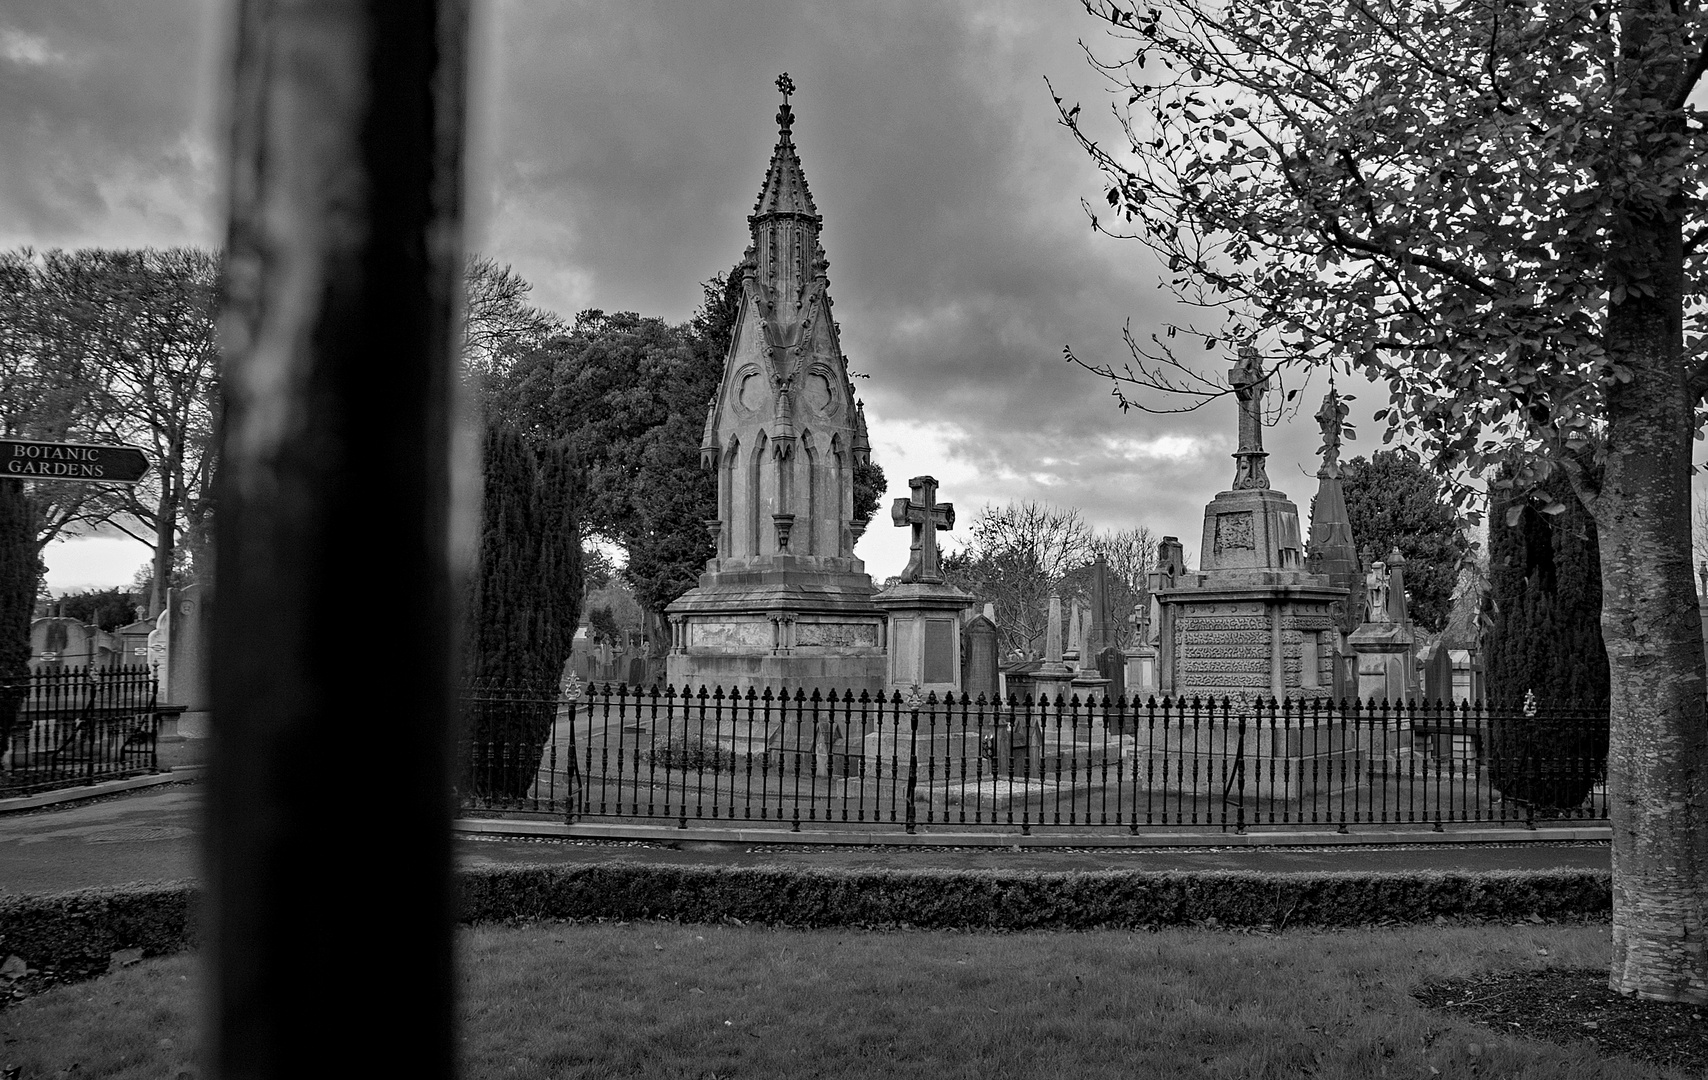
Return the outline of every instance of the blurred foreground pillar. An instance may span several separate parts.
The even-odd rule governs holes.
[[[219,498],[212,682],[214,711],[205,923],[212,966],[210,1063],[221,1077],[452,1076],[453,1068],[449,771],[452,618],[448,547],[452,303],[460,282],[460,179],[467,10],[463,0],[239,0],[233,87],[227,306],[222,324],[226,410]]]

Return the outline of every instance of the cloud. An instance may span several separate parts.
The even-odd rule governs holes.
[[[220,214],[213,203],[217,170],[213,126],[219,112],[214,91],[223,77],[224,5],[207,0],[152,0],[147,5],[120,0],[16,0],[0,16],[0,100],[7,101],[0,123],[0,245],[103,246],[210,244],[218,238]]]
[[[588,306],[686,319],[701,300],[700,282],[731,268],[747,245],[749,215],[777,136],[775,75],[787,69],[796,84],[794,136],[823,221],[835,317],[866,403],[875,453],[900,497],[909,476],[930,473],[967,518],[981,505],[1031,498],[1078,507],[1100,529],[1146,524],[1195,546],[1205,502],[1232,479],[1233,405],[1225,400],[1180,417],[1119,412],[1104,381],[1062,361],[1063,345],[1094,361],[1121,361],[1125,320],[1141,340],[1181,311],[1171,305],[1145,248],[1094,235],[1079,201],[1101,198],[1101,178],[1056,119],[1045,76],[1065,99],[1099,111],[1106,92],[1077,45],[1098,30],[1070,0],[936,0],[928,4],[825,3],[820,0],[493,0],[479,8],[468,190],[470,245],[513,266],[535,285],[534,300],[567,316]],[[223,228],[220,151],[230,5],[213,0],[11,0],[0,24],[0,246],[217,244]],[[1313,403],[1301,420],[1270,432],[1270,476],[1304,508],[1315,485]],[[878,519],[860,545],[875,574],[896,573],[906,558],[906,532]]]

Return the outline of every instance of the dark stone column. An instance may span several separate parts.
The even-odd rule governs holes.
[[[237,9],[226,309],[223,324],[226,405],[218,522],[218,588],[212,656],[213,746],[207,824],[208,905],[203,911],[213,967],[210,1063],[222,1077],[391,1076],[448,1077],[454,1072],[449,764],[453,619],[449,535],[452,314],[460,280],[460,191],[466,20],[464,0],[395,4],[367,0],[241,0]],[[341,628],[354,610],[378,610],[411,632],[374,638],[357,661]],[[376,835],[359,811],[382,805],[384,830]]]

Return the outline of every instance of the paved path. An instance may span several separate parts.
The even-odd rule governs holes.
[[[635,862],[710,865],[1068,870],[1135,869],[1246,869],[1283,872],[1334,870],[1608,868],[1609,854],[1606,844],[1536,844],[1396,847],[1029,850],[777,847],[710,842],[651,843],[457,838],[455,858],[464,866],[529,865],[599,862]],[[28,894],[130,882],[199,878],[200,786],[193,783],[152,788],[95,802],[71,803],[33,812],[0,816],[0,894]]]

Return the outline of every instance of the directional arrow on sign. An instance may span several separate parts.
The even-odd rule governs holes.
[[[136,483],[148,469],[148,460],[143,450],[134,446],[43,442],[7,439],[0,439],[0,478],[128,484]]]

